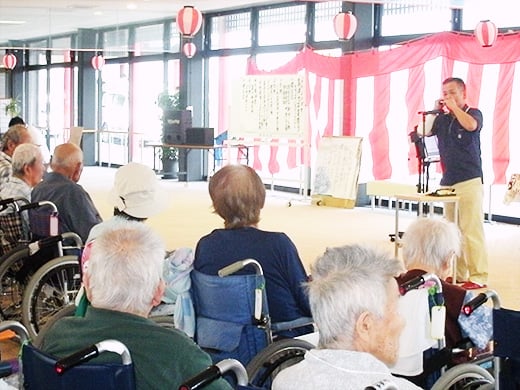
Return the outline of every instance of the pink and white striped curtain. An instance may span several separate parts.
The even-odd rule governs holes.
[[[396,48],[385,51],[369,51],[350,53],[340,57],[326,57],[306,47],[284,66],[269,72],[261,71],[250,59],[247,74],[289,74],[302,73],[306,75],[309,132],[308,137],[311,146],[310,159],[306,160],[296,148],[289,146],[282,154],[278,146],[259,146],[254,154],[254,166],[258,169],[268,169],[271,174],[306,163],[312,164],[320,138],[329,135],[363,136],[363,154],[359,181],[393,179],[412,176],[417,173],[417,159],[408,135],[422,120],[418,112],[432,108],[434,102],[440,95],[442,79],[452,76],[466,80],[468,104],[481,109],[484,115],[484,126],[481,134],[484,180],[489,184],[503,184],[511,174],[520,170],[520,155],[513,153],[513,145],[520,145],[520,121],[513,107],[520,105],[520,72],[515,72],[520,63],[520,33],[501,34],[493,47],[482,48],[471,34],[444,32],[406,43]]]

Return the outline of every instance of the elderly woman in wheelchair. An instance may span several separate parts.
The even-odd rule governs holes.
[[[451,352],[457,350],[466,351],[468,339],[471,347],[476,347],[478,351],[486,349],[491,338],[493,328],[491,310],[485,307],[480,307],[470,316],[464,315],[461,310],[464,304],[473,299],[473,294],[454,284],[443,281],[451,272],[453,259],[460,255],[461,247],[461,233],[456,225],[442,218],[418,218],[410,224],[403,237],[403,259],[407,272],[401,275],[397,279],[405,294],[400,301],[400,310],[408,322],[401,338],[400,360],[392,369],[394,373],[402,375],[424,388],[430,388],[435,380],[440,374],[440,368],[465,361],[464,356],[455,356]],[[431,282],[424,280],[417,285],[426,288],[408,293],[406,291],[414,281],[432,274]],[[434,331],[439,337],[430,337]],[[437,340],[442,340],[442,345],[438,345]]]
[[[254,259],[262,266],[265,277],[265,288],[271,318],[273,322],[283,322],[292,321],[302,317],[311,317],[308,299],[302,287],[308,278],[294,243],[284,233],[259,230],[260,212],[264,205],[266,193],[262,180],[251,167],[238,165],[228,165],[216,172],[209,182],[209,192],[215,212],[224,220],[224,229],[216,229],[199,240],[195,250],[194,269],[202,274],[217,275],[218,270],[239,260]],[[314,331],[312,325],[280,331],[279,336],[292,337]],[[237,274],[253,274],[254,270],[247,266]]]
[[[418,387],[404,379],[392,376],[388,367],[397,361],[399,337],[405,323],[399,315],[397,309],[399,293],[395,277],[403,270],[399,261],[367,247],[353,245],[328,249],[312,266],[313,280],[307,284],[312,313],[319,332],[319,344],[317,349],[313,349],[306,353],[303,361],[280,372],[273,382],[274,390],[336,389],[364,389],[380,381],[392,382],[394,387],[386,388],[418,389]]]

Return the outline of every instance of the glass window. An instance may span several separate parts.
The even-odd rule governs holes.
[[[71,62],[72,58],[72,56],[71,58],[73,52],[70,50],[54,50],[54,48],[51,52],[51,63],[62,63]]]
[[[251,16],[250,12],[245,12],[243,13],[239,13],[213,17],[210,19],[211,27],[211,49],[215,50],[217,49],[232,48],[249,47],[251,44],[251,31],[250,24]]]
[[[29,88],[31,98],[27,99],[28,109],[28,113],[25,118],[27,123],[33,126],[46,137],[47,145],[50,146],[48,132],[49,130],[47,120],[47,104],[48,100],[47,95],[47,70],[42,69],[40,70],[28,71],[28,90]]]
[[[45,48],[47,48],[48,44],[47,40],[42,40],[40,41],[32,42],[28,45],[30,49],[29,52],[29,65],[47,65],[46,56],[46,52]]]
[[[462,21],[464,30],[473,30],[480,20],[491,20],[498,28],[512,27],[516,27],[520,26],[520,22],[518,18],[518,13],[513,11],[517,9],[518,4],[518,0],[496,0],[491,7],[488,0],[473,0],[471,1],[465,1],[463,11]]]
[[[134,64],[133,91],[133,105],[136,109],[133,110],[133,132],[143,134],[145,140],[160,140],[161,122],[160,124],[161,111],[157,105],[157,97],[162,91],[164,67],[162,61],[155,61],[153,62],[143,62]]]
[[[65,142],[68,138],[69,130],[71,126],[72,84],[71,86],[72,79],[71,75],[72,69],[60,67],[50,69],[49,98],[49,138],[50,150],[53,150],[56,145]]]
[[[136,56],[150,54],[155,54],[163,52],[163,24],[157,24],[155,25],[151,25],[139,27],[135,28],[135,39],[134,48]]]
[[[334,30],[333,21],[334,17],[342,10],[341,1],[328,1],[330,2],[316,3],[315,8],[315,16],[314,39],[316,41],[324,41],[337,40],[338,38]]]
[[[306,5],[298,5],[292,6],[259,10],[258,35],[258,42],[260,46],[285,44],[294,43],[301,43],[305,42],[306,23],[305,24]]]
[[[124,57],[127,55],[129,47],[128,44],[128,40],[129,34],[128,29],[114,30],[108,31],[103,34],[103,48],[104,52],[103,54],[105,58],[111,58]]]
[[[129,68],[128,64],[105,64],[101,73],[103,89],[102,90],[102,133],[100,137],[99,150],[100,161],[105,162],[119,164],[126,164],[128,159],[128,141],[129,119]]]
[[[232,103],[232,91],[242,77],[246,75],[247,63],[248,56],[244,55],[239,56],[219,57],[213,57],[209,59],[208,74],[209,90],[208,99],[209,127],[215,128],[215,136],[229,129],[233,107]]]
[[[168,62],[168,73],[167,77],[168,83],[167,89],[171,95],[178,91],[180,83],[180,61],[178,60],[171,60],[169,61]]]
[[[169,47],[170,52],[174,52],[176,53],[180,51],[180,33],[177,26],[176,22],[172,22],[171,24],[170,37],[170,49]]]
[[[449,0],[423,1],[423,4],[415,5],[411,5],[409,1],[405,0],[396,0],[390,3],[384,3],[383,8],[381,26],[381,36],[391,36],[411,34],[419,34],[432,33],[451,30],[451,12]]]

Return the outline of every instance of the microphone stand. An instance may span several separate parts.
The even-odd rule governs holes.
[[[429,175],[429,167],[430,163],[426,159],[426,148],[424,138],[426,135],[426,118],[427,112],[422,112],[422,124],[421,135],[420,139],[421,155],[419,159],[420,169],[418,192],[421,193],[428,193]]]

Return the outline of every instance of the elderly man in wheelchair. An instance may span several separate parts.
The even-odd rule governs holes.
[[[181,332],[161,327],[147,318],[151,309],[160,302],[165,287],[162,278],[165,248],[159,237],[143,224],[138,222],[123,221],[107,228],[97,237],[83,279],[90,305],[87,309],[85,317],[67,317],[60,320],[43,335],[42,350],[57,357],[63,357],[88,345],[108,338],[118,340],[127,346],[134,362],[137,389],[174,389],[179,387],[182,382],[211,364],[211,359],[191,340]],[[230,389],[226,381],[219,380],[211,384],[210,389]],[[109,357],[104,359],[114,360]]]

